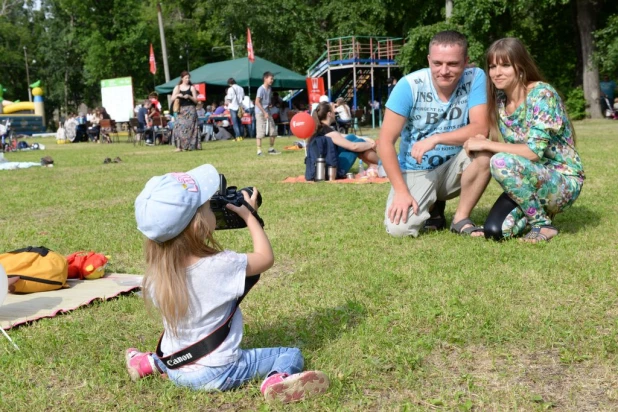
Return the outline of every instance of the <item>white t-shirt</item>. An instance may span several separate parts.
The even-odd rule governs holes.
[[[351,120],[351,115],[349,109],[350,108],[346,106],[348,105],[340,105],[335,108],[335,112],[339,114],[339,118],[343,121],[347,121]]]
[[[236,84],[229,87],[225,100],[229,101],[229,106],[227,107],[231,110],[237,111],[242,102],[244,98],[244,91],[241,87]]]
[[[242,105],[245,110],[248,110],[254,108],[254,105],[252,101],[249,97],[250,96],[246,96],[243,98]]]
[[[161,342],[161,351],[167,356],[189,346],[205,337],[222,325],[231,313],[235,306],[236,299],[244,293],[247,264],[247,255],[225,250],[215,255],[204,258],[187,268],[187,283],[189,291],[189,310],[190,318],[178,328],[179,337],[174,338],[164,323],[165,333]],[[240,357],[239,348],[243,333],[243,323],[241,311],[239,307],[234,314],[229,333],[226,339],[216,350],[192,364],[180,368],[179,370],[194,370],[201,367],[216,367],[226,365],[235,361]]]

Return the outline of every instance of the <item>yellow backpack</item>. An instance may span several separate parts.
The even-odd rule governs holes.
[[[0,254],[0,263],[4,268],[9,278],[19,276],[20,280],[13,285],[15,293],[29,293],[47,291],[59,289],[65,286],[68,274],[68,266],[67,259],[63,256],[44,247],[31,247],[15,250],[11,252]]]

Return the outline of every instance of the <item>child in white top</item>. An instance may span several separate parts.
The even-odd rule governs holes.
[[[219,175],[212,165],[204,165],[185,173],[172,173],[151,178],[135,202],[135,211],[138,228],[147,238],[145,246],[147,266],[143,287],[145,302],[156,308],[163,317],[164,331],[160,344],[162,356],[152,353],[142,353],[132,347],[126,351],[127,369],[133,381],[149,375],[166,374],[172,382],[179,386],[208,391],[233,389],[254,378],[265,378],[260,388],[267,400],[296,401],[313,394],[324,392],[329,384],[328,376],[318,371],[302,372],[303,358],[299,349],[283,347],[242,350],[240,346],[243,330],[242,314],[236,302],[245,292],[246,278],[260,274],[273,266],[274,258],[270,243],[259,221],[246,205],[239,207],[228,204],[227,208],[237,214],[245,221],[253,241],[254,252],[243,254],[221,249],[212,236],[217,222],[209,201],[219,188]],[[209,353],[178,367],[167,357],[204,339],[225,323],[230,316],[229,332],[221,344]],[[254,187],[252,196],[243,190],[244,202],[257,211],[257,191]]]

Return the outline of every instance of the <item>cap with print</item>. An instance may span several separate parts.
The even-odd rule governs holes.
[[[212,165],[206,164],[184,173],[169,173],[162,176],[155,176],[149,180],[135,202],[135,215],[138,229],[148,238],[159,243],[169,240],[179,235],[190,223],[199,207],[206,203],[217,191],[219,187],[219,174]]]

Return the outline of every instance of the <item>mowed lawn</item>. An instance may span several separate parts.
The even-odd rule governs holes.
[[[514,240],[501,243],[461,237],[446,231],[409,238],[390,238],[382,224],[389,185],[283,184],[284,177],[303,174],[303,152],[285,152],[279,156],[256,157],[254,140],[206,143],[203,151],[175,154],[170,147],[136,147],[125,142],[109,145],[56,145],[52,139],[39,139],[47,145],[45,152],[8,153],[9,160],[32,161],[49,154],[56,162],[55,167],[0,172],[0,252],[41,244],[64,254],[80,250],[92,250],[111,255],[109,271],[143,273],[142,238],[135,225],[133,201],[151,176],[213,163],[231,185],[259,187],[264,199],[261,211],[277,260],[242,305],[245,319],[244,347],[297,346],[304,352],[306,368],[324,370],[333,382],[327,395],[290,406],[264,404],[257,381],[233,392],[208,394],[174,387],[169,381],[148,378],[133,384],[125,370],[124,350],[132,346],[153,351],[162,328],[157,316],[146,312],[141,299],[134,293],[8,331],[22,351],[15,351],[5,339],[0,337],[0,410],[304,410],[311,411],[334,410],[530,410],[609,411],[618,409],[618,161],[618,121],[577,122],[578,145],[588,176],[581,196],[573,207],[555,219],[562,233],[548,244],[530,245]],[[238,251],[251,250],[250,236],[245,229],[215,233],[222,246]],[[493,181],[471,217],[481,224],[500,191]],[[446,204],[449,224],[456,207],[456,200]],[[294,137],[278,139],[277,148],[294,143]],[[120,164],[102,164],[105,157],[121,157]]]

